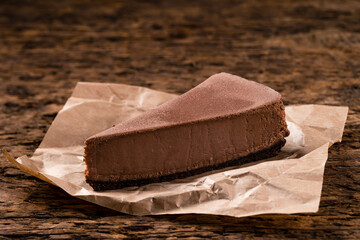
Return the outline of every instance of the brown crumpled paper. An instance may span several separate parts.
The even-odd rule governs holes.
[[[322,187],[324,168],[327,159],[328,149],[333,143],[341,140],[348,109],[344,107],[313,105],[287,106],[286,111],[288,126],[291,133],[282,151],[277,157],[250,165],[229,168],[169,182],[151,184],[140,187],[132,187],[116,190],[96,192],[86,183],[84,175],[85,165],[83,161],[83,143],[86,138],[113,125],[138,115],[175,97],[175,95],[140,87],[118,84],[92,83],[78,83],[73,93],[53,122],[39,147],[31,158],[23,156],[15,160],[5,152],[6,158],[21,169],[63,189],[71,195],[121,212],[135,215],[196,213],[226,215],[240,217],[260,214],[314,212],[318,210]]]

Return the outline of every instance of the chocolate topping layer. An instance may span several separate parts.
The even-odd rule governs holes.
[[[125,135],[134,132],[142,132],[177,125],[202,121],[207,121],[218,118],[229,117],[253,109],[281,101],[281,95],[272,89],[264,85],[244,79],[240,77],[226,73],[220,73],[212,76],[202,83],[180,96],[163,104],[155,109],[146,112],[140,116],[129,120],[90,137],[87,141],[99,137],[106,137],[114,135]]]
[[[221,73],[212,76],[201,84],[184,94],[152,110],[93,136],[86,140],[85,154],[84,158],[87,165],[86,178],[94,186],[99,183],[130,181],[159,178],[177,173],[192,172],[196,169],[203,169],[210,166],[218,166],[233,159],[240,158],[266,149],[282,141],[289,134],[286,126],[284,108],[280,94],[268,87],[227,73]]]

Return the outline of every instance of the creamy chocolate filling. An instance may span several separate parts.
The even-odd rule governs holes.
[[[289,134],[286,126],[284,108],[280,94],[265,86],[230,74],[222,73],[213,76],[188,92],[136,118],[127,121],[93,136],[87,139],[84,158],[87,168],[85,174],[88,181],[97,182],[135,181],[139,179],[153,179],[178,173],[191,172],[197,169],[203,169],[209,166],[219,166],[223,163],[257,152],[270,148],[280,142],[284,142],[284,138]]]
[[[85,157],[88,168],[87,178],[96,181],[118,181],[145,178],[149,178],[197,169],[209,165],[214,165],[244,156],[268,148],[288,135],[285,125],[283,106],[281,100],[280,102],[249,111],[240,115],[212,120],[199,122],[195,124],[191,123],[172,127],[144,132],[140,134],[133,133],[123,136],[115,136],[95,138],[88,140],[85,150]]]

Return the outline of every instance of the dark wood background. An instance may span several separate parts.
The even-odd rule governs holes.
[[[31,238],[166,238],[183,237],[206,238],[254,238],[343,239],[360,238],[360,52],[360,1],[180,1],[27,1],[1,0],[0,8],[0,146],[5,148],[14,156],[31,155],[41,141],[57,112],[63,105],[78,81],[111,82],[138,85],[175,93],[183,93],[215,73],[225,71],[266,84],[281,93],[286,104],[303,104],[307,103],[337,105],[348,105],[350,109],[342,143],[333,145],[330,150],[325,172],[323,191],[319,212],[314,214],[273,215],[239,218],[204,215],[149,216],[140,217],[121,214],[69,196],[61,190],[22,172],[0,157],[0,237]]]

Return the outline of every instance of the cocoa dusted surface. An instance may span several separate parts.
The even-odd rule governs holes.
[[[113,135],[125,135],[135,132],[141,132],[179,125],[190,124],[197,122],[213,120],[214,119],[235,116],[245,112],[281,101],[281,95],[277,92],[267,86],[256,83],[228,73],[217,73],[205,80],[200,84],[182,95],[165,103],[160,106],[145,113],[139,116],[117,125],[90,137],[86,141],[100,137],[107,137]]]
[[[344,132],[343,141],[332,146],[329,151],[319,212],[310,214],[268,215],[240,218],[205,215],[147,216],[139,217],[121,214],[69,196],[61,190],[22,172],[0,157],[0,238],[42,238],[70,238],[185,238],[286,239],[360,239],[360,211],[360,64],[358,60],[360,53],[360,1],[225,1],[202,0],[196,1],[63,1],[27,1],[5,0],[0,3],[0,143],[14,156],[31,155],[39,144],[56,114],[70,95],[77,81],[94,81],[133,84],[175,93],[184,93],[214,73],[225,71],[265,84],[281,93],[285,104],[313,104],[348,105],[350,109]]]

